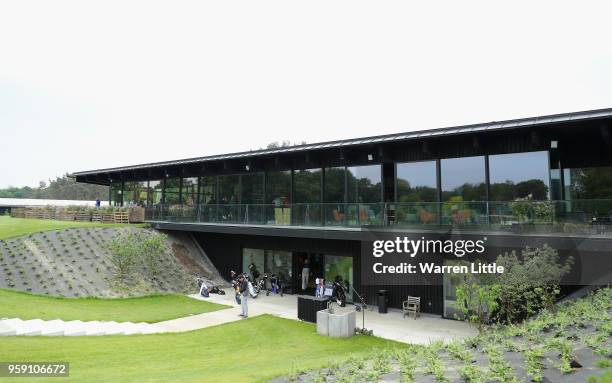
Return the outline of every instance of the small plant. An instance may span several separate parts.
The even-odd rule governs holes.
[[[573,350],[572,344],[566,340],[562,339],[550,339],[547,345],[548,349],[555,350],[559,352],[560,363],[557,363],[556,366],[562,373],[569,373],[573,371],[571,364],[572,356],[571,354]]]
[[[527,372],[531,378],[535,382],[543,382],[542,371],[544,365],[542,361],[543,357],[543,348],[536,348],[527,349],[524,353],[525,359]]]

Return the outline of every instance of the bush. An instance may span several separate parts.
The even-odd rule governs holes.
[[[484,326],[490,322],[491,313],[497,309],[501,286],[496,284],[488,285],[480,285],[476,280],[463,284],[457,287],[456,291],[457,303],[456,307],[463,315],[463,319],[476,325],[480,332]]]
[[[562,263],[555,249],[546,245],[541,248],[527,248],[523,250],[520,258],[513,252],[509,254],[500,255],[497,259],[497,264],[504,267],[505,272],[498,277],[499,283],[503,286],[497,298],[497,307],[492,313],[492,319],[501,323],[514,323],[521,322],[530,316],[545,308],[553,311],[555,302],[560,290],[559,284],[563,276],[569,272],[574,259],[570,257]]]
[[[124,282],[132,275],[137,266],[144,266],[151,277],[157,275],[159,271],[159,266],[162,256],[166,250],[166,235],[158,233],[148,233],[128,231],[107,241],[105,245],[110,253],[110,261],[115,266],[116,272],[116,277],[119,281]]]

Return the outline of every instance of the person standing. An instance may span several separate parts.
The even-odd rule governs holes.
[[[240,286],[239,290],[242,296],[241,299],[241,307],[242,311],[240,315],[240,316],[244,318],[248,318],[248,302],[247,302],[249,294],[248,283],[244,275],[240,275],[239,280]]]

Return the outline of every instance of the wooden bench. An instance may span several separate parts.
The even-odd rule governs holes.
[[[414,313],[414,317],[416,321],[417,316],[420,315],[420,297],[416,297],[408,296],[406,301],[403,302],[402,305],[403,318],[410,313]]]

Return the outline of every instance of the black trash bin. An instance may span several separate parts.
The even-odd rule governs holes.
[[[378,295],[378,301],[377,299],[378,309],[379,313],[387,313],[388,295],[387,296],[388,291],[386,290],[379,290]]]

